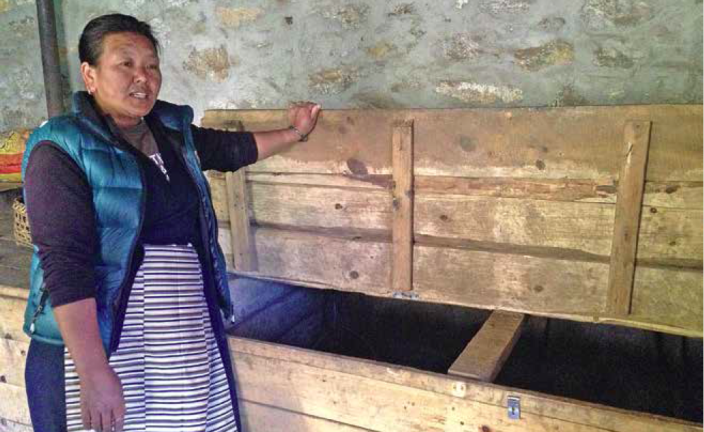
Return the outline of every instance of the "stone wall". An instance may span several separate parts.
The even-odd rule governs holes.
[[[112,10],[132,14],[152,24],[162,42],[163,99],[193,105],[198,119],[208,108],[280,108],[292,101],[308,99],[321,102],[326,108],[426,108],[684,103],[702,103],[702,0],[409,0],[387,1],[361,0],[248,0],[235,2],[222,0],[65,0],[56,2],[66,91],[81,89],[76,47],[80,31],[89,19]],[[0,0],[0,130],[36,126],[46,117],[35,6],[32,0]]]

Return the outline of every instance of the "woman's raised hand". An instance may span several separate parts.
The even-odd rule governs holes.
[[[321,109],[321,105],[311,102],[294,102],[289,108],[288,114],[290,125],[294,127],[302,136],[301,138],[307,137],[314,130]]]

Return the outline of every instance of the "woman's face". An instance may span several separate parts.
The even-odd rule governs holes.
[[[111,116],[118,126],[133,126],[139,123],[140,119],[151,111],[157,99],[161,85],[161,75],[158,55],[149,39],[139,34],[128,32],[108,34],[102,41],[102,53],[94,67],[85,62],[81,66],[81,72],[87,90],[92,94],[103,113]]]

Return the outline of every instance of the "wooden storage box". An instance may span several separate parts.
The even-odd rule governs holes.
[[[702,106],[622,106],[542,109],[412,110],[325,111],[309,142],[235,174],[210,175],[222,239],[233,274],[303,286],[318,292],[353,293],[406,304],[484,310],[479,329],[469,328],[448,371],[435,371],[304,348],[317,345],[305,336],[322,323],[314,317],[292,321],[293,346],[281,344],[281,338],[230,337],[245,424],[249,431],[565,431],[586,432],[699,431],[702,424],[607,406],[491,382],[505,362],[511,368],[511,350],[524,328],[542,319],[563,320],[606,329],[609,324],[684,338],[685,343],[702,347]],[[28,342],[20,329],[27,289],[17,285],[0,287],[0,396],[0,415],[9,431],[29,431],[22,371]],[[256,295],[237,297],[241,319],[256,310],[255,328],[281,328],[293,314],[273,312],[293,298],[288,288],[272,284]],[[206,127],[257,130],[287,126],[285,111],[209,111],[202,122]],[[324,310],[324,306],[306,299],[307,311]],[[509,418],[509,402],[520,408],[519,418]],[[402,312],[398,322],[410,319]]]
[[[223,244],[236,274],[308,287],[496,311],[445,373],[437,373],[247,339],[232,339],[236,368],[255,430],[276,430],[295,423],[291,430],[452,430],[485,431],[599,430],[620,431],[699,430],[699,425],[490,384],[508,357],[528,316],[622,326],[693,338],[686,341],[700,348],[702,329],[702,106],[618,106],[532,109],[417,110],[326,110],[309,142],[234,174],[211,176]],[[285,111],[207,111],[203,126],[257,131],[287,126]],[[521,420],[507,418],[509,396],[520,399]]]
[[[702,337],[702,107],[658,105],[527,109],[325,111],[310,141],[234,174],[211,175],[222,244],[233,259],[234,273],[284,281],[304,286],[516,312],[594,322],[606,322],[696,337]],[[286,126],[285,111],[207,111],[202,125],[221,128],[259,130]]]
[[[666,430],[695,430],[701,426],[651,415],[658,414],[694,420],[701,419],[702,341],[625,327],[532,317],[526,320],[520,340],[493,385],[447,373],[468,341],[475,341],[491,312],[455,306],[374,297],[327,290],[305,289],[240,278],[233,284],[239,307],[232,333],[239,337],[230,339],[247,430],[259,431],[396,430],[412,431],[595,430],[623,431]],[[521,410],[520,419],[509,419],[507,404],[510,396]]]

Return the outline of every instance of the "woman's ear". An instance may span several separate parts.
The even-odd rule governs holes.
[[[95,68],[87,62],[83,62],[80,67],[81,75],[86,89],[89,94],[93,94],[95,90],[96,85]]]

